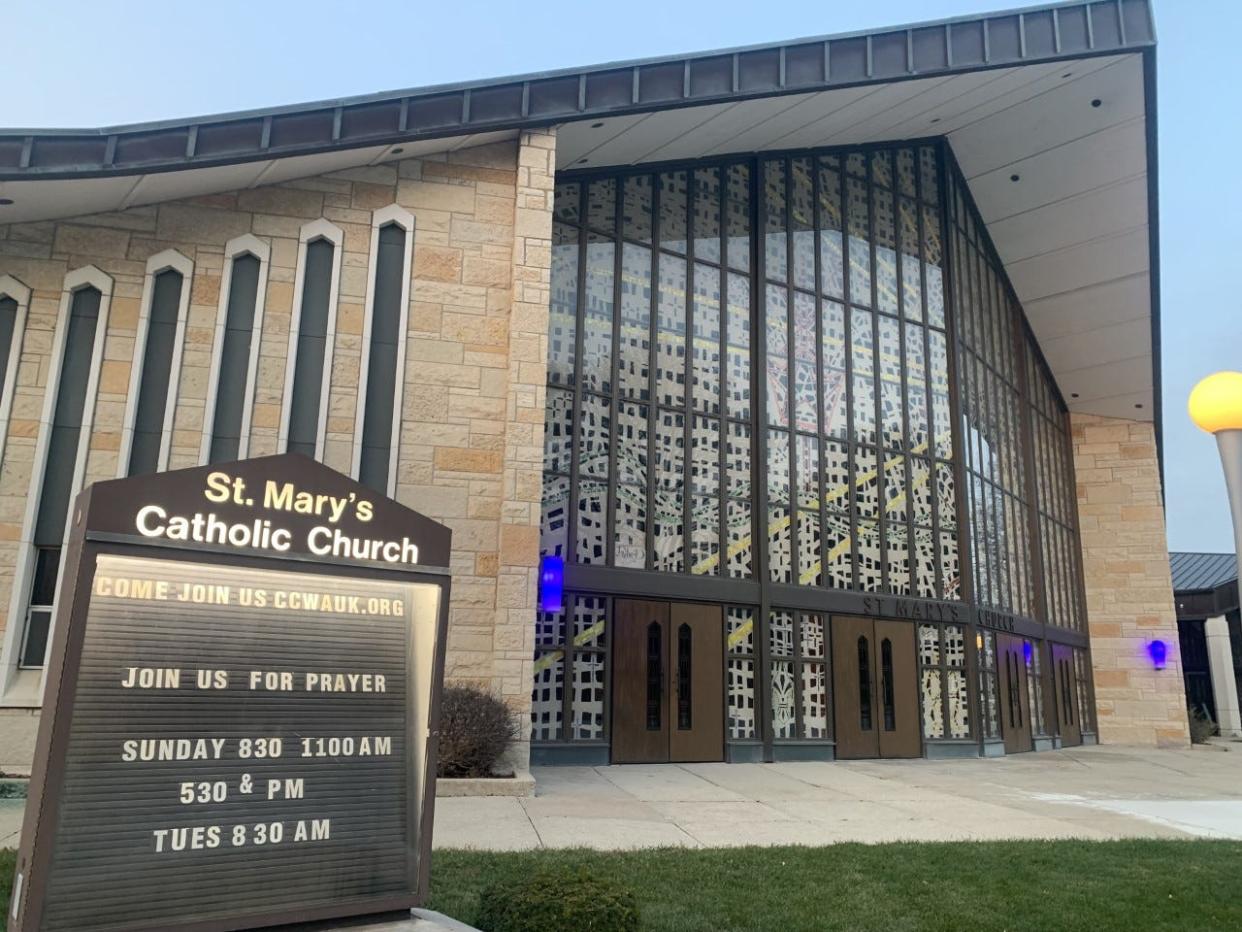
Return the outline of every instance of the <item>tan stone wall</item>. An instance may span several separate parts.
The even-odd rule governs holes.
[[[528,754],[530,685],[538,537],[555,135],[535,130],[516,140],[274,185],[53,222],[0,226],[0,275],[10,274],[33,290],[7,446],[0,469],[0,626],[7,610],[64,275],[92,263],[116,280],[87,463],[86,482],[115,477],[147,258],[165,249],[175,248],[195,263],[169,468],[199,463],[225,243],[249,232],[272,247],[249,454],[256,456],[277,452],[300,227],[322,216],[345,232],[324,461],[340,471],[351,469],[373,212],[396,202],[416,217],[396,498],[454,530],[453,579],[447,673],[450,679],[480,682],[503,696],[522,723],[523,739],[513,762],[524,767]]]
[[[1088,415],[1073,415],[1072,426],[1087,603],[1100,740],[1106,743],[1182,746],[1189,742],[1178,637],[1153,424]],[[1168,663],[1162,671],[1153,669],[1146,647],[1155,638],[1168,644]]]

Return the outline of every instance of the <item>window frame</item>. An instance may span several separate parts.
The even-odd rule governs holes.
[[[239,426],[238,459],[245,459],[248,455],[259,359],[261,347],[271,253],[271,246],[252,234],[245,234],[226,242],[212,349],[212,373],[205,402],[202,439],[200,453],[200,464],[207,465],[216,427],[215,421],[221,374],[219,370],[228,323],[228,312],[235,261],[248,255],[258,260],[259,269],[251,331],[251,339],[241,422]]]

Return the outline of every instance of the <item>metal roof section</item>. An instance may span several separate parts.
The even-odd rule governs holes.
[[[501,131],[574,120],[874,84],[1145,49],[1155,43],[1150,0],[1103,0],[1040,6],[993,14],[781,43],[408,90],[193,119],[90,129],[0,130],[0,181],[121,175],[168,171]]]
[[[1236,580],[1238,576],[1236,557],[1231,553],[1170,552],[1170,560],[1174,592],[1179,593],[1213,590]]]
[[[0,224],[86,215],[253,187],[512,139],[525,126],[558,125],[557,170],[646,165],[703,157],[944,136],[948,140],[1070,411],[1160,424],[1158,213],[1156,175],[1155,42],[1150,0],[1096,0],[1063,3],[903,27],[374,95],[194,119],[89,130],[0,130]]]

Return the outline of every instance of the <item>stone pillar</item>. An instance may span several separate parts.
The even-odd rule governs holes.
[[[512,267],[512,310],[508,329],[509,345],[496,615],[493,639],[494,681],[520,721],[520,739],[509,759],[516,770],[529,767],[535,626],[542,488],[542,472],[551,282],[551,245],[556,149],[555,129],[525,130],[519,138]]]
[[[1078,506],[1100,742],[1181,747],[1189,745],[1189,731],[1153,423],[1090,415],[1075,414],[1072,423]],[[1156,670],[1147,649],[1152,640],[1162,640],[1168,648],[1165,668]]]
[[[1210,672],[1217,715],[1217,722],[1222,736],[1242,737],[1242,712],[1239,707],[1239,699],[1233,665],[1233,658],[1228,623],[1226,617],[1222,615],[1206,619],[1204,625]]]

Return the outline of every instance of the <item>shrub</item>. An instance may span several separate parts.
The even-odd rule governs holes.
[[[502,701],[480,688],[472,686],[446,686],[442,693],[440,716],[440,734],[438,750],[438,777],[487,777],[493,775],[493,769],[518,733],[513,714]]]
[[[1190,734],[1193,744],[1206,744],[1209,738],[1217,734],[1218,730],[1217,725],[1201,707],[1190,707],[1188,711]]]
[[[594,877],[584,868],[544,867],[532,875],[496,881],[481,894],[478,922],[483,932],[634,932],[640,927],[636,900],[631,892],[613,880]]]

